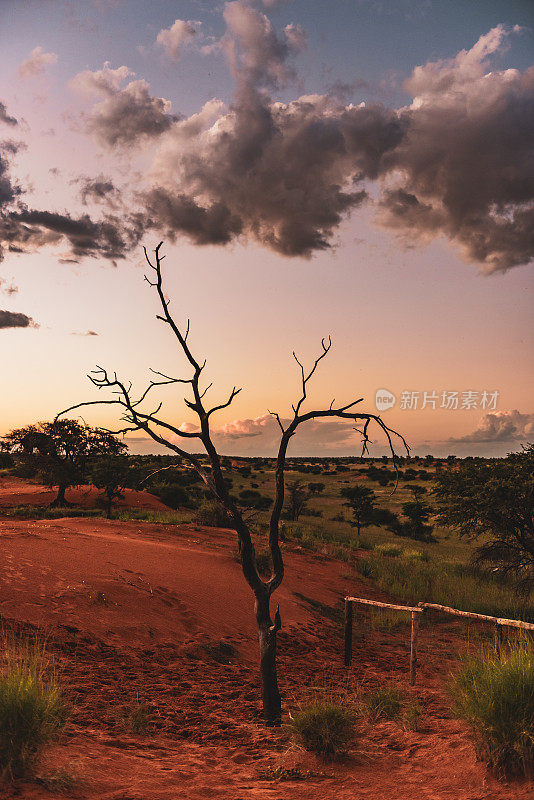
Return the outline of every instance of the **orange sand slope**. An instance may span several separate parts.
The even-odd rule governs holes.
[[[42,507],[50,504],[56,496],[57,492],[29,481],[14,477],[1,477],[0,482],[0,508],[9,508],[26,505]],[[160,510],[169,510],[168,507],[148,492],[125,489],[124,494],[124,499],[115,500],[113,504],[114,508],[134,508]],[[93,485],[81,486],[67,490],[66,497],[71,504],[87,508],[95,507],[98,499],[101,494]]]
[[[234,557],[235,539],[233,532],[83,518],[28,521],[0,520],[0,548],[4,568],[0,585],[0,608],[6,629],[44,629],[58,663],[58,673],[72,707],[71,719],[61,742],[50,750],[41,772],[48,775],[62,767],[81,777],[77,795],[93,800],[192,800],[211,796],[221,800],[305,800],[356,800],[505,800],[532,797],[525,783],[502,784],[487,776],[484,766],[477,762],[466,728],[451,715],[444,683],[460,642],[454,622],[421,631],[421,673],[414,694],[424,708],[420,731],[414,732],[390,721],[373,725],[362,721],[353,755],[343,763],[325,764],[294,748],[284,730],[266,730],[261,724],[252,597]],[[392,680],[406,686],[407,638],[405,629],[386,634],[375,631],[355,640],[354,667],[347,673],[342,666],[342,631],[329,620],[322,606],[338,607],[345,591],[380,597],[379,592],[352,576],[346,563],[296,551],[286,553],[286,580],[277,594],[284,626],[280,636],[279,680],[288,711],[315,687],[349,688],[359,682],[370,688]],[[128,734],[118,720],[132,702],[148,704],[155,725],[143,735]],[[266,781],[265,770],[298,766],[302,780]],[[27,783],[18,795],[33,800],[56,797],[40,785]],[[216,645],[222,640],[234,644],[237,653],[222,657],[205,645]]]

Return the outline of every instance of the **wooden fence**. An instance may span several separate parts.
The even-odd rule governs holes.
[[[410,660],[410,684],[415,685],[417,662],[417,644],[420,619],[425,610],[432,610],[485,622],[491,622],[494,626],[496,650],[500,647],[502,640],[502,627],[512,627],[530,631],[534,631],[534,624],[522,621],[495,617],[456,609],[439,604],[420,602],[416,607],[399,605],[370,600],[363,598],[345,597],[345,638],[344,661],[346,667],[350,666],[352,661],[353,617],[353,604],[357,603],[362,605],[409,613],[411,617]]]

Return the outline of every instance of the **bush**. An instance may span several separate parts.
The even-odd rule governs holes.
[[[182,484],[174,483],[159,482],[154,484],[149,488],[150,493],[156,496],[166,505],[175,510],[181,507],[186,507],[191,504],[191,499],[187,490]]]
[[[8,658],[8,662],[0,677],[0,770],[9,780],[26,776],[32,773],[43,747],[54,738],[62,726],[65,716],[65,709],[60,690],[53,676],[47,676],[39,652],[28,649],[25,653]]]
[[[36,477],[37,473],[37,468],[32,464],[21,462],[17,463],[12,471],[13,476],[23,479],[31,479]]]
[[[246,506],[258,510],[265,510],[269,509],[273,501],[268,497],[263,495],[258,491],[254,489],[244,489],[239,494],[240,502]]]
[[[204,500],[200,505],[195,516],[195,522],[206,527],[220,527],[224,528],[230,526],[230,521],[226,511],[219,503],[211,500]]]
[[[10,453],[0,451],[0,469],[8,469],[14,466],[14,462],[12,457]]]
[[[452,680],[451,689],[458,715],[468,722],[474,732],[477,753],[497,774],[518,774],[532,775],[534,771],[534,651],[531,646],[517,644],[499,655],[487,651],[465,660],[459,672]]]
[[[346,752],[354,737],[354,716],[352,712],[340,703],[318,701],[301,709],[292,717],[290,726],[295,737],[306,749],[325,757],[333,758]]]

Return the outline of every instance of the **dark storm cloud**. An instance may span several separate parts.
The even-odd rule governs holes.
[[[39,327],[33,320],[32,318],[21,312],[13,312],[5,310],[0,310],[0,329],[22,328],[33,327]]]
[[[160,188],[152,191],[145,196],[146,210],[152,221],[146,224],[165,230],[168,236],[174,241],[177,233],[183,233],[187,235],[197,244],[226,244],[235,236],[241,233],[242,227],[241,219],[233,214],[224,202],[215,202],[207,206],[202,206],[196,203],[194,199],[186,196],[167,192]]]
[[[337,229],[350,213],[367,202],[375,206],[379,223],[396,233],[411,246],[441,236],[456,244],[464,256],[490,273],[530,262],[534,257],[534,66],[524,71],[492,69],[491,57],[505,50],[513,31],[499,25],[453,58],[417,66],[405,85],[414,102],[399,110],[380,103],[354,105],[345,103],[346,86],[322,95],[312,94],[284,103],[273,100],[272,93],[298,79],[293,59],[307,44],[304,30],[291,24],[278,33],[262,11],[278,3],[265,0],[233,0],[222,7],[227,30],[217,46],[225,52],[236,80],[236,93],[229,109],[215,99],[187,119],[171,114],[169,101],[151,95],[149,84],[134,77],[126,66],[79,73],[71,82],[75,88],[98,99],[85,118],[87,129],[107,148],[128,150],[153,141],[157,149],[143,189],[118,190],[108,177],[86,178],[81,189],[82,203],[99,203],[104,219],[17,208],[19,189],[9,177],[7,156],[0,163],[0,239],[13,249],[67,241],[71,249],[67,261],[98,254],[115,261],[134,248],[146,230],[160,230],[173,240],[182,234],[198,245],[225,245],[238,238],[253,240],[283,255],[308,257],[331,246]],[[378,184],[378,200],[373,202],[367,193],[370,181]],[[132,202],[137,201],[138,214],[131,214]]]
[[[225,244],[237,236],[251,237],[284,255],[310,255],[315,250],[324,249],[346,213],[360,205],[368,196],[360,184],[363,179],[378,176],[383,155],[402,139],[402,126],[395,113],[377,105],[368,108],[346,107],[330,97],[313,95],[285,104],[273,102],[265,89],[285,85],[296,76],[289,59],[305,45],[305,34],[298,26],[287,25],[282,35],[277,34],[264,13],[243,0],[225,4],[224,15],[227,26],[224,43],[238,86],[234,102],[227,112],[209,102],[199,114],[174,124],[162,140],[154,166],[156,187],[144,196],[151,223],[172,235],[185,234],[198,244]]]

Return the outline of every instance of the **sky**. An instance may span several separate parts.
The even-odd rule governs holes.
[[[533,376],[534,144],[534,5],[528,0],[441,1],[435,0],[235,0],[231,2],[111,0],[0,0],[0,350],[2,361],[0,433],[54,416],[73,403],[104,398],[85,376],[98,364],[115,371],[141,395],[155,369],[177,377],[189,377],[187,364],[167,326],[157,320],[157,297],[145,280],[144,245],[150,251],[163,240],[165,291],[177,322],[190,325],[190,345],[205,367],[210,401],[225,402],[234,384],[244,390],[211,421],[221,453],[274,456],[280,432],[270,410],[287,420],[301,387],[293,350],[307,367],[321,351],[321,338],[331,335],[333,344],[309,386],[307,410],[363,398],[361,409],[377,414],[406,437],[414,453],[498,456],[534,440]],[[358,455],[361,437],[348,422],[302,424],[290,447],[293,455]],[[191,431],[195,418],[183,402],[183,384],[161,388],[162,418]],[[86,423],[120,428],[113,406],[84,408]],[[162,452],[141,430],[126,437],[132,452]],[[375,429],[370,455],[385,454],[387,445]]]

